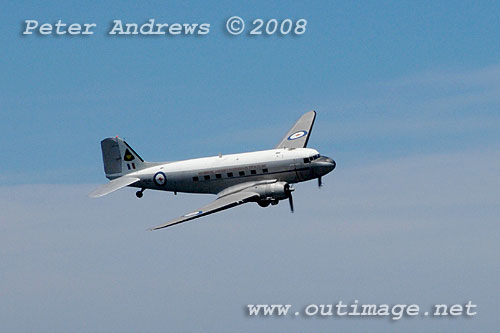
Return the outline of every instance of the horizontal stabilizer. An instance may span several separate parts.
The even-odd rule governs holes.
[[[108,183],[103,185],[99,187],[91,193],[90,192],[89,197],[95,198],[103,196],[122,188],[135,183],[140,180],[139,178],[135,177],[128,177],[124,176],[113,180]]]

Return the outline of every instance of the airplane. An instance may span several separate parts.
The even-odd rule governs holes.
[[[274,149],[244,153],[213,156],[172,162],[145,162],[121,137],[107,138],[101,141],[101,146],[105,175],[110,181],[89,194],[90,197],[100,197],[127,186],[141,189],[135,193],[138,198],[142,198],[146,189],[188,193],[200,193],[217,194],[217,199],[202,207],[187,213],[164,224],[149,229],[157,230],[195,219],[249,202],[254,202],[263,207],[278,204],[279,201],[288,199],[292,214],[294,210],[292,194],[294,188],[290,185],[318,178],[318,186],[322,187],[322,177],[335,169],[336,163],[333,159],[320,155],[316,149],[306,148],[316,116],[315,110],[302,115]]]

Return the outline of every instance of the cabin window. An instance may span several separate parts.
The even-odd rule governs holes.
[[[219,179],[223,176],[220,174],[216,174],[216,178]]]
[[[204,178],[206,180],[210,180],[210,175],[205,175]]]
[[[130,164],[127,163],[128,170],[130,170],[131,169]]]
[[[132,163],[132,168],[135,169],[136,169],[135,163]]]
[[[240,176],[244,176],[245,174],[245,172],[244,171],[240,171],[239,174]]]
[[[264,172],[262,173],[268,173],[268,169],[266,168],[265,167],[262,171]]]
[[[194,176],[192,179],[194,180],[192,181],[196,181],[194,182],[199,181],[199,177],[198,176]]]
[[[249,172],[253,175],[257,174],[256,173],[256,170],[252,170]]]
[[[227,175],[227,177],[231,178],[232,176],[233,178],[233,173],[232,172],[228,172]]]

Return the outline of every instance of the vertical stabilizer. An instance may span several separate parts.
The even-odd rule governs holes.
[[[139,170],[145,167],[145,162],[125,141],[118,137],[113,138],[107,138],[101,141],[101,147],[105,172],[108,179],[114,179],[135,171]]]

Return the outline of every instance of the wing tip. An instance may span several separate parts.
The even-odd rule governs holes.
[[[158,230],[163,228],[165,227],[159,226],[155,226],[157,227],[152,227],[147,230],[149,231],[153,231]]]
[[[148,230],[150,231],[154,231],[166,228],[183,222],[189,221],[190,219],[187,220],[179,221],[173,223],[171,222],[164,224],[149,228]]]
[[[313,119],[315,119],[317,115],[317,112],[314,110],[309,111],[307,114],[306,112],[306,116],[308,114],[312,114],[313,115]]]
[[[102,196],[104,196],[98,193],[95,192],[97,191],[94,191],[90,193],[86,196],[89,198],[93,198],[91,199],[97,198]]]

